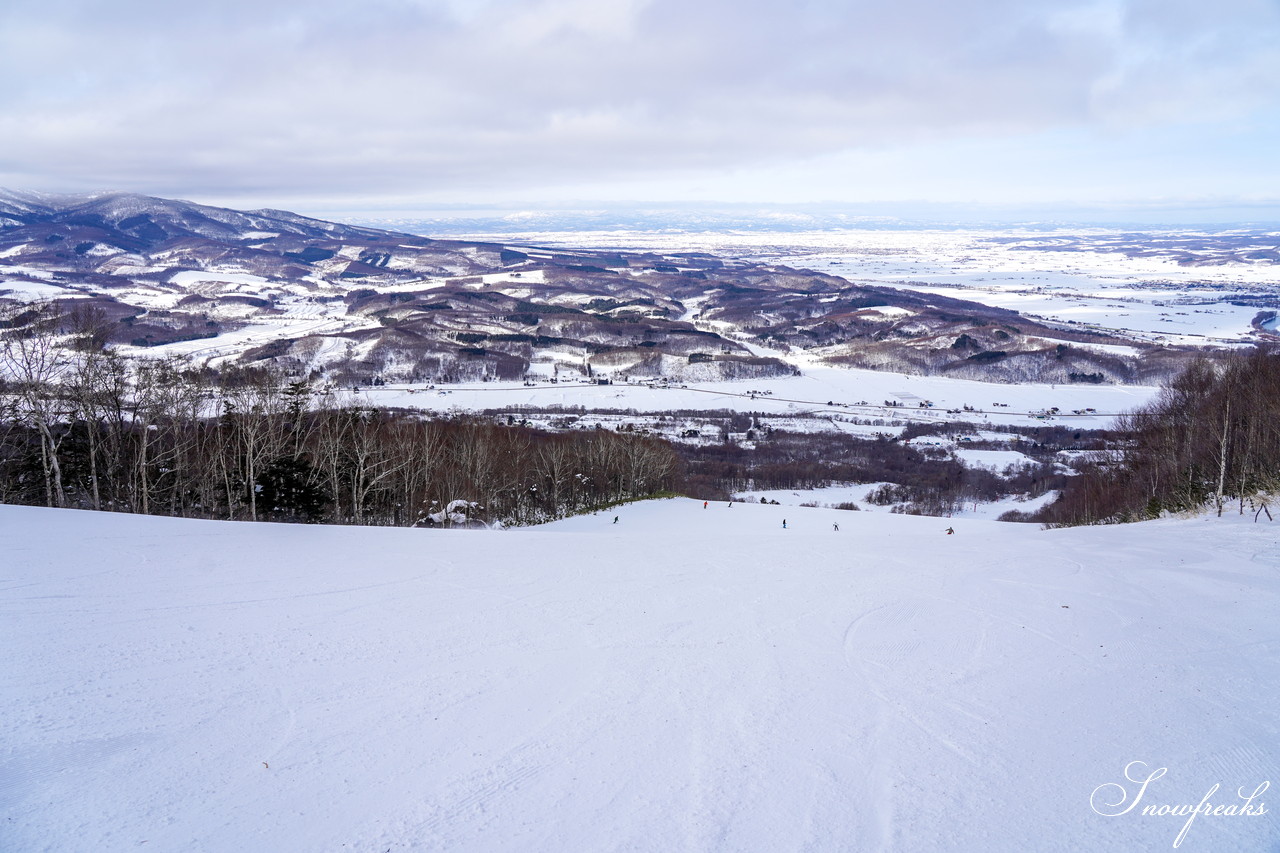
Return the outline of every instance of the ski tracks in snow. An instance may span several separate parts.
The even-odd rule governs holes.
[[[932,618],[940,599],[901,600],[872,610],[856,618],[845,631],[843,646],[845,660],[859,671],[868,688],[887,708],[958,757],[973,765],[979,761],[971,748],[961,744],[971,742],[968,738],[954,734],[955,720],[931,719],[919,710],[939,701],[953,714],[985,725],[989,712],[950,689],[965,680],[982,662],[987,630],[983,620],[978,620],[964,637],[942,636],[928,628],[942,620]],[[958,649],[968,650],[955,656]]]

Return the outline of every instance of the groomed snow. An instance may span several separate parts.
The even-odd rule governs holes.
[[[307,851],[332,850],[598,851],[602,850],[1125,851],[1170,849],[1187,818],[1140,815],[1140,806],[1190,803],[1232,804],[1273,776],[1280,756],[1280,685],[1273,665],[1280,637],[1277,526],[1232,516],[1047,532],[1032,526],[787,507],[711,504],[682,499],[634,505],[527,530],[471,532],[234,524],[0,506],[6,547],[0,637],[8,662],[0,698],[0,799],[5,850]],[[1273,816],[1198,816],[1180,845],[1183,851],[1272,850],[1280,837]],[[1124,776],[1168,768],[1129,814],[1102,816]]]

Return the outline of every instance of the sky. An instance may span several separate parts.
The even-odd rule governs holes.
[[[126,190],[232,206],[401,213],[444,205],[530,207],[622,203],[882,204],[902,203],[1171,209],[1184,206],[1280,212],[1280,0],[643,0],[230,0],[192,5],[162,0],[5,0],[0,15],[0,187],[60,191]]]

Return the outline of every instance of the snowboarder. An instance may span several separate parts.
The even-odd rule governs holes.
[[[783,519],[782,522],[782,528],[785,529],[787,528],[787,523],[785,519]]]
[[[709,502],[708,501],[704,501],[704,510],[708,508],[709,504]]]
[[[619,520],[619,516],[615,516],[613,522],[613,524],[617,524]]]
[[[954,534],[954,530],[952,527],[948,527],[945,531],[946,535],[950,535]]]

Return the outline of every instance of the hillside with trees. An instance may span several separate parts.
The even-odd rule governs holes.
[[[966,506],[1014,495],[1039,496],[1062,485],[1054,453],[1098,446],[1094,433],[1047,426],[1011,428],[1010,436],[1031,462],[1003,473],[966,465],[944,449],[912,447],[909,440],[931,430],[973,432],[973,425],[908,425],[898,437],[761,429],[762,440],[735,443],[729,436],[754,422],[748,414],[730,414],[723,440],[709,444],[668,442],[625,423],[612,430],[566,418],[561,428],[538,429],[510,414],[436,416],[368,405],[347,393],[263,366],[229,365],[218,371],[180,358],[130,359],[102,345],[101,325],[54,304],[32,303],[0,332],[0,502],[202,518],[378,525],[533,524],[660,492],[678,491],[705,499],[723,499],[749,489],[814,488],[843,483],[893,484],[866,501],[908,514],[949,515]]]
[[[204,518],[394,525],[466,524],[476,522],[533,523],[672,488],[680,462],[668,444],[641,436],[602,431],[556,434],[467,418],[433,418],[358,404],[265,369],[199,370],[177,359],[131,361],[80,340],[81,349],[65,346],[54,312],[7,333],[0,354],[6,378],[0,391],[0,502]]]
[[[525,245],[438,239],[312,219],[277,210],[241,211],[119,192],[85,196],[49,196],[0,190],[0,308],[20,310],[30,297],[59,301],[102,316],[104,341],[135,355],[233,358],[240,365],[342,384],[386,382],[439,383],[606,377],[715,381],[790,376],[797,371],[789,352],[824,365],[1008,382],[1152,384],[1176,373],[1193,353],[1187,346],[1156,346],[1080,326],[1041,322],[1012,310],[928,292],[862,283],[817,271],[681,251],[566,250]]]
[[[1238,512],[1272,515],[1268,505],[1280,491],[1280,352],[1260,348],[1227,360],[1195,362],[1167,386],[1152,403],[1121,418],[1116,427],[1122,438],[1119,446],[1085,464],[1082,475],[1069,480],[1059,500],[1045,508],[1037,520],[1059,525],[1102,523],[1157,518],[1163,513],[1195,510],[1209,504],[1221,515],[1233,502]]]

